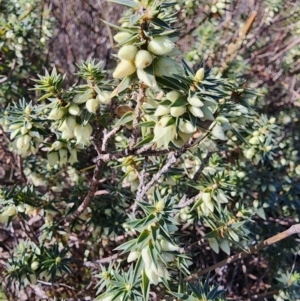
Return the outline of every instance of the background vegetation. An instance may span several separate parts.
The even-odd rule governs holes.
[[[109,81],[118,62],[112,55],[119,51],[113,36],[119,31],[106,25],[103,20],[115,24],[123,15],[123,29],[132,13],[122,6],[104,1],[15,1],[1,1],[0,28],[0,104],[1,108],[0,165],[0,263],[3,300],[97,300],[129,300],[142,300],[138,294],[126,295],[128,283],[132,285],[134,272],[127,262],[139,258],[135,266],[146,264],[146,255],[137,255],[145,246],[136,248],[146,235],[149,224],[167,225],[166,237],[172,244],[162,249],[172,257],[167,265],[171,278],[168,291],[160,281],[158,286],[151,286],[149,300],[176,299],[183,300],[215,300],[299,300],[299,238],[293,236],[232,263],[207,272],[207,268],[224,259],[289,228],[299,222],[299,180],[300,170],[299,153],[300,47],[300,10],[298,1],[201,1],[176,1],[175,6],[163,7],[167,23],[181,31],[176,44],[182,54],[175,56],[179,65],[182,58],[194,72],[201,69],[211,70],[211,75],[206,74],[207,84],[217,83],[224,94],[230,95],[227,105],[218,107],[211,119],[218,118],[219,127],[196,151],[185,153],[147,194],[149,204],[139,204],[136,216],[133,209],[139,190],[138,174],[145,171],[147,181],[151,181],[169,159],[164,153],[159,157],[127,156],[125,160],[111,161],[106,164],[88,208],[74,217],[74,213],[91,190],[95,173],[94,158],[98,156],[97,145],[88,146],[89,131],[69,142],[68,130],[61,128],[58,107],[68,108],[75,103],[85,115],[81,120],[83,127],[90,121],[97,141],[108,139],[106,131],[96,131],[98,125],[112,129],[121,126],[123,130],[116,130],[106,147],[107,152],[126,149],[130,140],[130,114],[124,119],[114,113],[128,105],[135,106],[135,95],[123,90],[107,107],[104,99],[96,116],[86,105],[87,99],[74,101],[76,95],[84,95],[91,85],[99,87],[97,95],[110,94],[119,82]],[[157,79],[167,95],[175,85]],[[155,276],[143,275],[143,287],[147,287],[147,282],[156,283]],[[206,110],[207,121],[195,126],[207,130],[211,121]],[[30,135],[30,148],[22,139],[21,151],[19,137]],[[136,284],[138,293],[147,294],[140,287],[139,278]],[[154,211],[158,212],[154,219],[146,220]],[[129,89],[139,91],[135,81]],[[142,131],[143,138],[149,139],[149,132]],[[187,284],[188,271],[193,275]],[[58,98],[68,104],[55,103]],[[157,263],[157,254],[150,258]],[[131,253],[121,253],[122,248]],[[171,229],[170,223],[178,225]],[[183,286],[178,292],[178,283]]]

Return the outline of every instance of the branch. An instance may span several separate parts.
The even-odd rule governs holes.
[[[104,166],[104,162],[102,161],[98,161],[95,168],[94,172],[93,177],[90,182],[90,189],[88,193],[81,204],[73,214],[65,219],[64,226],[67,227],[69,226],[71,222],[75,220],[89,205],[91,203],[92,199],[96,192],[97,191],[99,179],[102,172]]]
[[[192,280],[199,277],[200,276],[208,273],[211,271],[231,263],[236,261],[260,250],[268,246],[278,242],[294,234],[300,234],[300,224],[297,224],[292,226],[288,229],[276,235],[269,238],[261,243],[249,248],[248,252],[244,251],[239,253],[235,255],[231,256],[226,259],[215,264],[205,269],[195,273],[185,278],[185,280]]]

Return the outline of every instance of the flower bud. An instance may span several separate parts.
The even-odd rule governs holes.
[[[76,124],[76,121],[74,117],[72,116],[68,116],[70,117],[67,117],[65,121],[66,123],[66,129],[71,132],[73,132],[74,128]]]
[[[139,258],[140,253],[135,251],[131,251],[128,256],[127,261],[129,263],[134,261],[138,258]]]
[[[204,203],[208,203],[211,202],[211,193],[209,192],[203,192],[202,195],[202,199]]]
[[[188,108],[191,114],[195,116],[196,117],[202,118],[204,115],[201,109],[197,107],[193,106],[189,106]]]
[[[171,107],[170,110],[170,114],[174,117],[178,117],[182,115],[186,112],[186,107],[184,106],[180,107]]]
[[[195,75],[195,79],[197,82],[201,82],[203,80],[204,76],[204,68],[200,68],[196,73]]]
[[[80,111],[80,109],[78,105],[74,103],[73,103],[68,107],[68,111],[71,115],[75,116],[79,115]]]
[[[37,261],[33,261],[31,264],[31,268],[33,271],[37,270],[38,266],[39,266],[39,262]]]
[[[110,93],[106,91],[103,91],[97,95],[97,100],[102,104],[109,104],[111,102]]]
[[[176,251],[180,248],[179,247],[172,244],[167,241],[162,239],[160,242],[161,247],[163,251]]]
[[[165,55],[169,53],[173,50],[174,46],[174,44],[168,37],[163,37],[156,37],[149,42],[147,50],[155,55],[161,55],[159,56]]]
[[[155,285],[159,284],[158,283],[158,275],[152,270],[151,269],[146,267],[145,270],[145,272],[146,274],[149,279],[150,283],[154,284]]]
[[[58,120],[62,118],[63,118],[63,117],[66,113],[66,109],[64,108],[53,108],[50,112],[48,116],[48,119],[53,120]]]
[[[255,136],[253,137],[249,140],[249,142],[250,144],[255,145],[259,144],[260,142],[259,137]]]
[[[99,101],[98,103],[97,99],[92,99],[94,98],[90,99],[86,102],[86,106],[87,110],[91,113],[96,113],[96,111],[99,105]]]
[[[17,149],[22,149],[24,146],[24,136],[19,136],[16,140],[16,145]]]
[[[180,131],[186,134],[190,134],[195,132],[196,128],[194,127],[190,121],[182,121],[179,126]]]
[[[190,106],[191,105],[198,108],[203,106],[204,105],[202,101],[199,98],[194,96],[195,97],[191,97],[186,100],[189,102]]]
[[[118,33],[113,37],[116,42],[120,44],[121,43],[122,43],[126,40],[131,36],[131,34],[127,32],[120,32]]]
[[[139,50],[136,55],[135,58],[135,66],[140,69],[143,69],[151,65],[153,58],[152,54],[145,50]]]
[[[134,60],[136,55],[138,51],[138,47],[137,47],[133,45],[126,45],[124,46],[123,46],[119,49],[118,54],[119,59],[122,60],[122,59],[125,60],[132,61]]]
[[[117,66],[113,74],[113,77],[117,79],[121,79],[127,76],[132,74],[136,71],[136,67],[133,62],[125,60],[122,60]]]
[[[144,247],[141,253],[143,261],[144,261],[146,268],[148,267],[149,268],[151,266],[152,260],[150,253],[149,246],[145,246],[147,247]]]
[[[5,216],[12,216],[16,214],[17,212],[16,208],[14,207],[16,206],[9,206],[3,213],[2,211],[2,215]]]
[[[211,12],[213,13],[217,13],[218,10],[216,6],[214,5],[212,5],[211,8]]]
[[[166,96],[168,100],[172,101],[170,102],[174,102],[180,97],[180,93],[178,91],[174,90],[173,90],[169,92],[168,92]]]
[[[165,203],[164,200],[161,200],[155,204],[155,207],[158,212],[159,212],[163,211],[165,207]]]
[[[158,116],[162,116],[168,114],[169,114],[170,110],[171,109],[162,105],[159,105],[156,110],[154,115],[158,117]]]

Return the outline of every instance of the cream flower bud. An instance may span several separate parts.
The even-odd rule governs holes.
[[[32,139],[30,135],[24,135],[23,138],[23,142],[25,147],[29,147],[28,146],[31,140]]]
[[[135,261],[138,257],[139,259],[140,253],[135,251],[131,251],[128,256],[127,261],[129,263]]]
[[[38,266],[39,266],[39,262],[37,261],[33,261],[31,264],[31,268],[33,271],[37,270]]]
[[[158,283],[158,275],[152,270],[151,269],[146,267],[145,270],[145,272],[146,274],[149,279],[150,283],[154,284],[155,285],[159,284]]]
[[[63,117],[66,113],[66,109],[64,108],[53,108],[50,112],[48,116],[48,119],[53,120],[58,120],[62,118],[63,118]]]
[[[51,146],[52,149],[58,150],[64,146],[64,143],[60,141],[55,141]]]
[[[99,101],[98,103],[97,99],[91,98],[93,99],[89,99],[86,103],[86,106],[87,110],[91,113],[96,113],[96,111],[99,105]]]
[[[17,212],[16,208],[14,207],[16,206],[9,206],[3,213],[2,211],[2,215],[5,216],[12,216],[16,214]]]
[[[151,266],[152,260],[150,253],[149,246],[145,246],[147,247],[144,247],[141,253],[143,261],[144,261],[146,268],[148,267],[149,268]]]
[[[174,46],[174,44],[168,37],[163,37],[156,37],[149,42],[147,50],[155,55],[161,55],[159,56],[165,55],[169,53],[173,50]]]
[[[28,133],[29,131],[30,130],[24,127],[21,127],[21,134],[24,135]]]
[[[21,136],[17,138],[16,141],[16,145],[17,149],[22,149],[24,146],[24,136]]]
[[[160,212],[161,211],[163,211],[165,207],[165,203],[164,200],[161,200],[155,204],[155,206],[156,210]]]
[[[74,103],[73,103],[68,107],[68,111],[71,115],[75,116],[79,115],[80,111],[80,109],[78,105]]]
[[[102,104],[109,104],[111,102],[110,93],[106,91],[103,91],[97,95],[97,100]]]
[[[171,109],[162,105],[159,105],[156,110],[154,115],[158,117],[158,116],[162,116],[168,114],[169,114],[170,110]]]
[[[253,137],[249,140],[249,142],[250,144],[255,145],[259,144],[260,142],[259,137],[255,136]]]
[[[59,128],[60,131],[62,131],[66,130],[70,132],[73,132],[76,122],[75,118],[72,116],[68,116],[64,121]]]
[[[204,115],[201,109],[197,107],[191,106],[188,107],[188,108],[191,114],[195,116],[196,117],[202,118]]]
[[[121,43],[122,43],[126,40],[131,36],[131,34],[127,32],[120,32],[118,33],[113,37],[116,42],[120,44]]]
[[[172,102],[176,101],[180,96],[180,93],[178,91],[174,90],[173,90],[169,92],[168,92],[166,96],[168,100],[170,100]]]
[[[135,66],[140,69],[143,69],[151,65],[153,58],[152,54],[145,50],[139,50],[136,55],[135,58]]]
[[[161,247],[163,251],[176,251],[180,248],[179,247],[172,244],[167,241],[162,239],[160,242]]]
[[[124,59],[125,60],[132,61],[134,60],[136,55],[138,51],[138,47],[137,47],[133,45],[125,45],[120,48],[118,52],[118,56],[120,60]]]
[[[191,97],[186,100],[189,102],[190,106],[191,105],[198,108],[203,106],[204,105],[202,101],[197,97]]]
[[[179,126],[180,131],[186,134],[190,134],[195,132],[196,128],[194,127],[190,121],[182,121]]]
[[[136,67],[133,62],[125,60],[122,60],[117,66],[113,74],[113,77],[117,79],[121,79],[132,74],[136,71]]]
[[[197,82],[201,82],[203,80],[204,76],[204,68],[200,68],[199,71],[198,69],[195,75],[195,79]]]
[[[170,110],[170,114],[174,117],[178,117],[182,115],[186,112],[186,107],[184,106],[180,107],[171,107]]]
[[[203,192],[202,195],[202,199],[204,203],[208,203],[211,202],[211,193],[209,192]]]

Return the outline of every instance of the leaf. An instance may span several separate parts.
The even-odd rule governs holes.
[[[169,29],[171,29],[169,25],[165,22],[162,20],[158,18],[153,18],[152,17],[151,22],[158,26],[162,28]]]
[[[142,274],[142,292],[144,301],[148,301],[149,299],[150,283],[150,282],[145,272],[145,269],[143,269]]]
[[[128,123],[132,121],[136,118],[136,116],[133,112],[129,111],[128,112],[124,114],[121,118],[116,124],[115,126],[117,127]]]
[[[219,245],[218,241],[214,238],[210,238],[208,239],[209,243],[210,246],[213,251],[218,254],[219,252]]]
[[[142,256],[140,256],[137,261],[135,266],[133,278],[133,282],[135,282],[140,278],[141,272],[144,266],[144,265],[143,261]]]
[[[117,95],[121,92],[128,88],[130,84],[131,80],[131,78],[127,76],[126,77],[122,79],[122,80],[119,84],[113,91],[110,95],[109,97],[110,99]]]
[[[261,208],[255,208],[254,211],[259,217],[265,220],[266,220],[266,217],[265,212],[263,208],[264,207],[259,207]]]
[[[219,245],[222,250],[227,254],[230,255],[230,247],[227,239],[222,239],[221,243]]]
[[[189,104],[186,99],[185,97],[181,96],[175,101],[175,102],[170,105],[170,107],[178,107],[187,106]]]
[[[216,123],[211,132],[213,136],[217,138],[218,139],[223,140],[227,140],[227,137],[226,137],[224,132],[222,126],[217,123]]]
[[[153,140],[154,136],[155,135],[151,134],[145,138],[135,145],[134,148],[138,148],[144,145],[149,143]]]
[[[136,126],[139,127],[154,127],[155,126],[155,122],[153,121],[148,121],[146,122],[142,122],[137,124]]]
[[[194,72],[193,71],[183,59],[182,58],[182,62],[186,71],[187,71],[192,75],[194,75]]]
[[[137,242],[138,244],[145,240],[145,239],[150,238],[150,234],[148,230],[146,229],[142,231],[139,236],[137,240]]]

